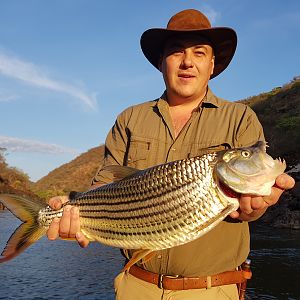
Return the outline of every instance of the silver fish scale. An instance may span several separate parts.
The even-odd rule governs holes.
[[[195,239],[203,233],[216,221],[223,219],[229,204],[218,195],[216,185],[213,179],[213,170],[216,154],[208,154],[200,157],[191,158],[153,167],[139,172],[126,178],[78,195],[70,204],[79,207],[82,232],[89,238],[111,246],[130,249],[145,249],[158,250],[173,247]],[[47,215],[47,220],[55,216],[51,210],[40,213]]]

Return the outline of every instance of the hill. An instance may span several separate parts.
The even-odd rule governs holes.
[[[300,160],[300,77],[295,77],[290,83],[283,86],[274,88],[271,92],[265,93],[239,101],[250,106],[256,113],[264,129],[266,139],[269,145],[268,152],[275,157],[281,156],[287,161],[289,166],[297,164]]]
[[[63,165],[53,170],[49,174],[38,181],[33,185],[33,190],[42,198],[48,198],[55,195],[63,195],[67,194],[71,191],[85,191],[90,187],[91,181],[102,161],[104,154],[104,145],[97,147],[93,148],[86,152],[82,154],[70,162]]]
[[[11,193],[24,196],[37,197],[31,190],[32,184],[29,179],[28,175],[22,171],[16,168],[8,166],[5,159],[5,153],[6,149],[0,147],[0,193]],[[0,202],[0,210],[3,209],[3,205]]]

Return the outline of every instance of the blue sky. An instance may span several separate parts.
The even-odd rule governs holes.
[[[234,28],[238,35],[238,45],[236,54],[230,66],[219,76],[211,81],[210,86],[218,96],[233,101],[255,95],[292,81],[293,77],[299,75],[300,31],[300,0],[208,0],[204,1],[160,0],[143,1],[59,0],[46,1],[40,0],[0,0],[0,147],[7,148],[6,159],[9,164],[23,170],[34,181],[46,175],[50,171],[91,148],[102,144],[117,115],[125,108],[133,104],[156,98],[162,94],[164,87],[161,75],[144,57],[140,49],[139,40],[142,33],[149,28],[164,28],[170,17],[178,11],[189,8],[199,9],[207,15],[214,26],[226,26]]]

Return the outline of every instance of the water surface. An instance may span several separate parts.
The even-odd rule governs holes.
[[[118,249],[105,246],[98,243],[91,243],[88,248],[82,249],[74,242],[59,241],[51,242],[43,238],[13,260],[0,265],[0,299],[80,299],[84,300],[99,299],[114,300],[113,279],[122,267],[123,259]],[[296,300],[300,299],[300,231],[277,230],[263,226],[253,226],[252,231],[252,246],[251,257],[254,276],[248,285],[247,298],[265,300]],[[11,234],[20,223],[11,213],[6,210],[0,212],[0,252]]]

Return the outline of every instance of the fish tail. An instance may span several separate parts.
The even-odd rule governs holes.
[[[46,233],[46,229],[40,226],[38,222],[38,215],[40,210],[46,206],[46,203],[41,201],[28,199],[20,196],[7,194],[0,194],[0,202],[2,202],[6,208],[12,212],[15,216],[23,222],[15,231],[11,236],[7,242],[6,246],[1,254],[0,263],[5,262],[17,256],[21,253],[27,248],[38,240]]]

